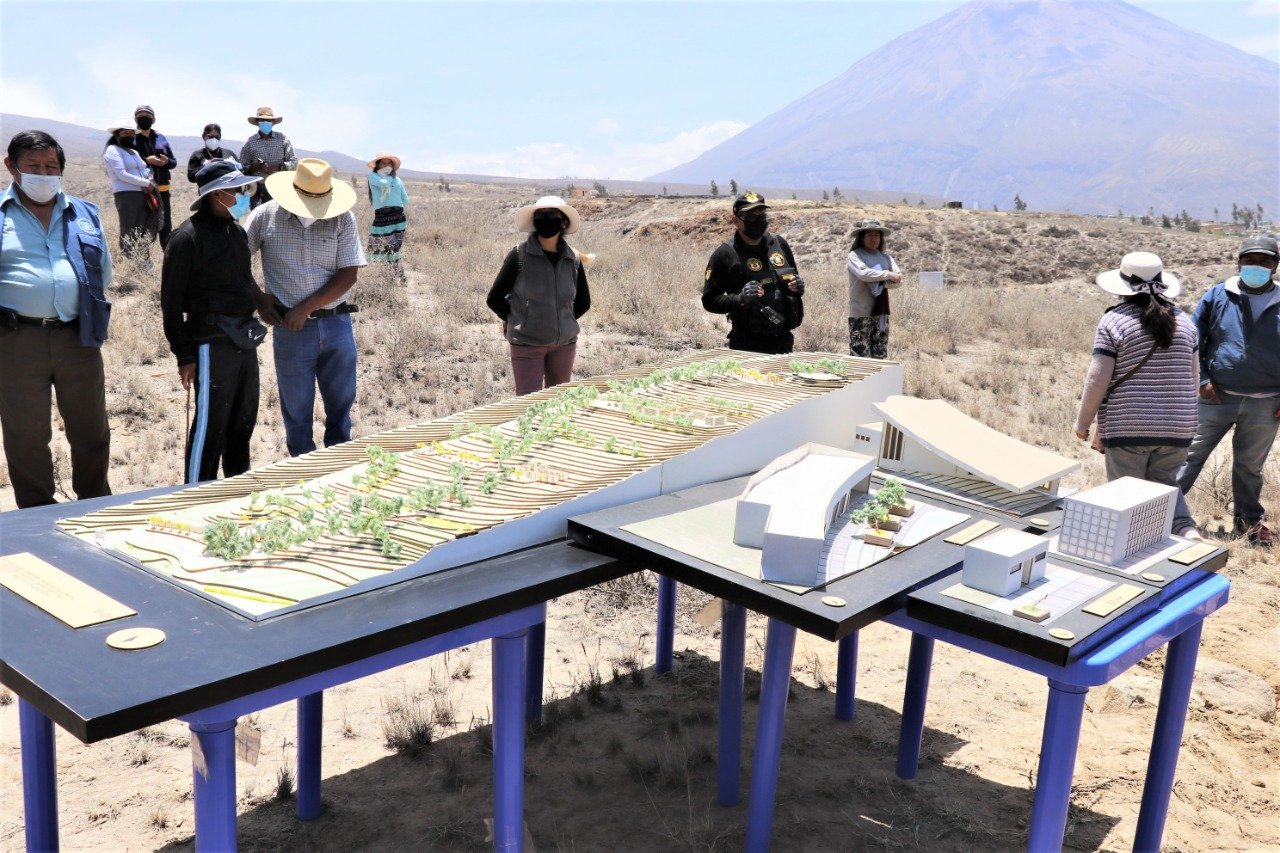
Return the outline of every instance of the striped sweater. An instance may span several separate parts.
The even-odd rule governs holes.
[[[1159,349],[1102,403],[1098,416],[1103,446],[1108,447],[1133,446],[1189,446],[1197,427],[1198,336],[1195,326],[1185,313],[1175,307],[1177,324],[1172,345],[1166,349]],[[1111,382],[1132,371],[1152,349],[1155,340],[1140,324],[1141,308],[1125,302],[1106,313],[1098,325],[1093,350],[1094,356],[1106,356],[1115,359]]]

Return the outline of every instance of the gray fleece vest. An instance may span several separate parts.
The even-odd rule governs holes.
[[[507,340],[513,344],[523,346],[567,345],[575,342],[580,326],[573,314],[578,261],[576,253],[562,238],[560,242],[561,252],[558,263],[553,267],[543,250],[535,234],[531,234],[523,248],[522,264],[509,301],[511,311],[507,320]]]

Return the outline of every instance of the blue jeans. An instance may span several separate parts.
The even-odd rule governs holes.
[[[289,455],[296,456],[316,449],[313,437],[315,393],[318,385],[325,412],[324,446],[350,441],[352,425],[350,413],[356,397],[356,352],[351,315],[308,319],[301,331],[293,332],[276,326],[272,334],[276,377]]]
[[[1185,493],[1191,489],[1210,455],[1227,432],[1234,427],[1232,442],[1232,486],[1235,519],[1249,526],[1262,520],[1264,513],[1260,500],[1263,483],[1263,467],[1275,439],[1280,421],[1275,415],[1280,406],[1280,398],[1250,398],[1233,396],[1223,393],[1220,405],[1201,400],[1198,405],[1198,428],[1186,461],[1178,473],[1177,485]]]

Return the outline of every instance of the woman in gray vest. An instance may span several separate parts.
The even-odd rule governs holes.
[[[575,357],[580,317],[590,309],[590,293],[581,257],[563,238],[578,231],[581,216],[559,196],[544,196],[533,204],[520,208],[514,217],[518,229],[530,236],[508,253],[487,297],[488,307],[503,321],[503,333],[510,346],[513,377],[517,396],[569,381]]]
[[[888,290],[901,286],[902,277],[898,265],[884,249],[884,238],[890,232],[879,220],[865,219],[855,229],[853,243],[846,262],[849,284],[849,316],[850,355],[880,359],[886,359],[890,309]]]

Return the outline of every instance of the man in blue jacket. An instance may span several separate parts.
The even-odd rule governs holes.
[[[55,392],[70,449],[72,488],[79,499],[111,494],[108,481],[110,432],[107,418],[101,343],[106,339],[110,308],[104,293],[112,278],[110,257],[96,205],[63,193],[60,180],[65,164],[65,152],[53,137],[41,131],[21,131],[10,140],[4,162],[13,181],[0,197],[0,422],[9,477],[18,508],[56,503],[50,418],[51,392]]]
[[[1232,428],[1232,480],[1235,531],[1256,546],[1271,547],[1276,535],[1263,521],[1264,509],[1260,501],[1263,484],[1263,469],[1280,425],[1280,288],[1274,278],[1280,256],[1275,237],[1263,235],[1246,238],[1238,252],[1238,274],[1211,288],[1197,305],[1193,317],[1199,331],[1201,361],[1197,433],[1177,480],[1184,493],[1190,490],[1217,444]]]

